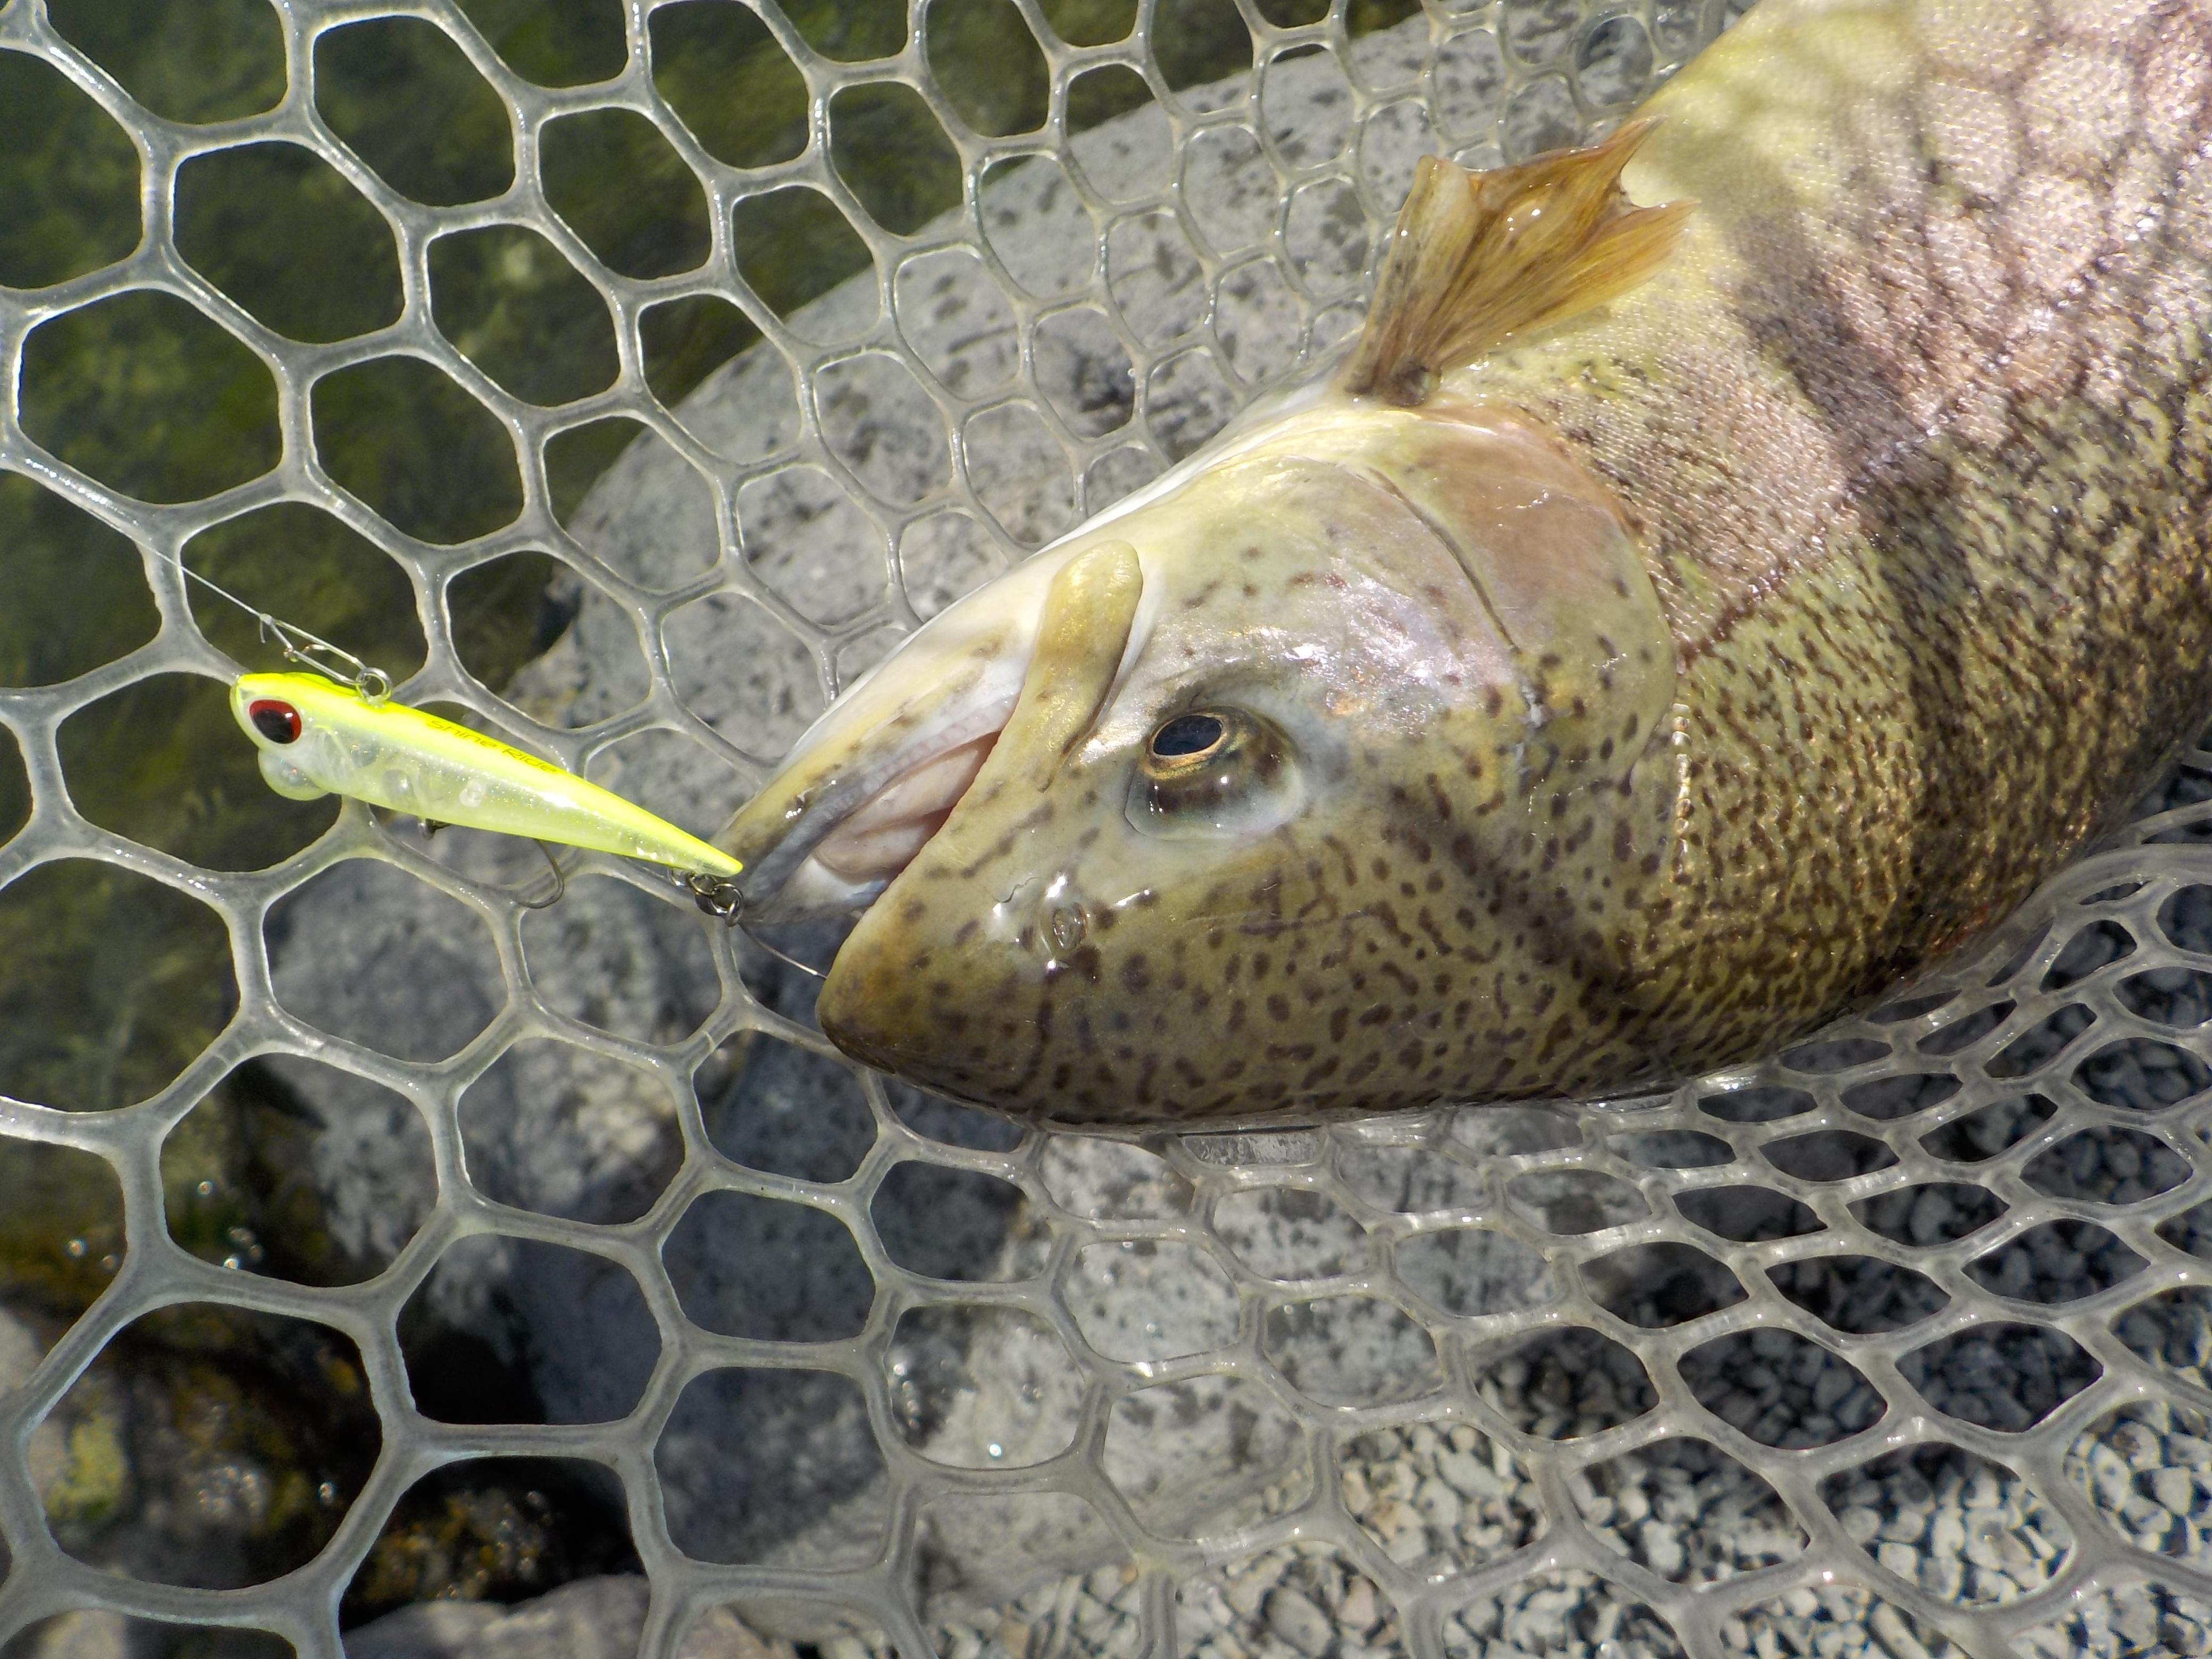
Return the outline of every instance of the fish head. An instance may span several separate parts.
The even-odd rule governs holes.
[[[827,715],[720,840],[753,870],[760,915],[866,906],[830,970],[818,1005],[823,1030],[856,1058],[950,1095],[1035,1121],[1078,1126],[1282,1121],[1429,1103],[1512,1073],[1499,1058],[1527,1049],[1530,977],[1564,982],[1559,941],[1530,923],[1563,840],[1648,806],[1624,781],[1661,729],[1674,683],[1673,648],[1627,525],[1597,480],[1548,434],[1499,411],[1389,409],[1338,400],[1240,446],[974,593],[914,637]],[[1650,827],[1633,832],[1639,859],[1657,850]]]

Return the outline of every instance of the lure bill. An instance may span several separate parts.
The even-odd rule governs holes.
[[[231,701],[234,718],[258,748],[263,776],[277,793],[299,800],[334,793],[434,822],[504,833],[646,860],[684,872],[729,878],[742,871],[739,861],[621,797],[548,762],[446,720],[404,705],[376,700],[316,673],[246,674],[234,684]]]

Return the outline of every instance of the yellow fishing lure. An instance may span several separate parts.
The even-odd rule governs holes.
[[[647,860],[686,872],[729,878],[742,871],[740,862],[642,808],[552,763],[422,710],[383,701],[315,673],[280,672],[243,675],[234,684],[230,702],[237,722],[258,746],[263,776],[278,793],[302,800],[333,793],[437,823],[476,828]]]

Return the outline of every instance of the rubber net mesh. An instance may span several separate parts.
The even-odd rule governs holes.
[[[1241,4],[1254,70],[1193,78],[1166,0],[1106,45],[1067,45],[1034,0],[1016,2],[1051,94],[1044,127],[1003,137],[945,88],[961,40],[916,3],[898,54],[850,63],[767,3],[743,11],[805,84],[805,137],[786,155],[720,160],[660,90],[693,6],[629,6],[625,67],[587,85],[533,85],[450,3],[279,6],[287,94],[262,115],[192,125],[149,111],[30,0],[0,10],[0,49],[50,64],[129,137],[141,171],[144,234],[127,255],[54,287],[0,292],[0,465],[130,537],[161,617],[149,644],[55,684],[0,693],[30,783],[28,822],[0,851],[0,885],[111,872],[219,921],[236,988],[219,1036],[153,1098],[103,1111],[0,1099],[0,1134],[112,1167],[124,1221],[90,1310],[0,1373],[0,1638],[54,1652],[89,1608],[179,1632],[337,1654],[340,1598],[390,1564],[392,1518],[476,1459],[557,1462],[634,1552],[564,1602],[615,1651],[1001,1656],[1669,1653],[2203,1652],[2212,1614],[2206,1014],[2212,1010],[2212,753],[2197,753],[2118,844],[2070,872],[1983,951],[1899,1005],[1754,1071],[1604,1109],[1479,1110],[1295,1133],[1110,1143],[1019,1133],[851,1071],[807,1024],[805,982],[635,871],[588,859],[558,907],[526,911],[536,855],[346,810],[303,851],[249,873],[207,870],[100,825],[66,764],[65,720],[157,675],[228,676],[170,560],[205,529],[283,501],[319,506],[404,568],[428,649],[403,696],[443,703],[709,829],[840,683],[951,598],[1169,464],[1356,323],[1369,255],[1421,152],[1522,155],[1613,120],[1728,21],[1718,0],[1541,0],[1283,24]],[[68,464],[36,421],[40,330],[124,295],[196,312],[266,370],[281,440],[265,471],[207,498],[150,506]],[[390,228],[400,274],[397,320],[314,344],[268,325],[179,252],[177,199],[196,158],[278,142],[313,153]],[[226,1452],[178,1495],[92,1407],[136,1385],[102,1350],[161,1318],[258,1321],[308,1355],[289,1376],[353,1447],[353,1473],[312,1480]],[[270,1271],[252,1236],[187,1237],[162,1161],[204,1097],[252,1063],[289,1080],[313,1126],[300,1171],[374,1269],[336,1285]],[[315,83],[349,32],[404,16],[505,106],[514,175],[453,206],[412,200],[338,136]],[[405,483],[334,477],[319,383],[397,357],[438,398],[471,399],[514,455],[514,501],[465,537],[416,535]],[[524,227],[611,321],[611,385],[565,403],[496,375],[440,304],[441,238]],[[673,154],[696,185],[693,252],[626,272],[557,210],[541,177],[574,133]],[[887,92],[925,105],[963,183],[961,207],[916,226],[847,182],[838,123]],[[465,665],[452,595],[519,551],[551,553],[567,633],[498,695]],[[654,306],[732,301],[763,339],[673,407],[647,381]],[[101,1547],[167,1503],[215,1537],[297,1510],[312,1545],[271,1577],[223,1556]],[[491,1422],[429,1387],[434,1328],[530,1370],[542,1421]],[[547,453],[617,415],[641,427],[579,511],[549,483]],[[834,238],[860,274],[825,297],[792,293],[760,249]],[[1135,108],[1070,136],[1086,80],[1112,65]],[[314,255],[251,219],[229,228],[268,261]]]

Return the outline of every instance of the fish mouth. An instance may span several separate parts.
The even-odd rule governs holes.
[[[793,746],[779,770],[714,840],[746,866],[739,881],[748,917],[767,922],[796,921],[862,911],[918,856],[963,799],[1011,719],[1034,655],[1045,593],[1066,556],[1048,550],[979,589],[935,617],[838,698]]]
[[[866,734],[879,740],[836,744],[842,751],[824,776],[821,756],[802,744],[783,772],[735,816],[716,842],[747,866],[741,882],[749,917],[768,922],[793,921],[863,910],[921,853],[959,805],[998,741],[1013,705],[1012,696],[984,697],[976,707],[945,708],[896,732]]]
[[[998,744],[1012,723],[1024,726],[1023,753],[1051,769],[1087,726],[1142,632],[1123,614],[1105,652],[1086,635],[1097,620],[1079,605],[1070,614],[1062,571],[1119,570],[1130,610],[1142,586],[1133,549],[1118,542],[1042,553],[933,619],[838,700],[798,742],[780,772],[735,815],[714,841],[746,866],[739,884],[749,918],[772,923],[863,911],[913,863],[956,816],[978,778],[1010,763]],[[1075,655],[1103,658],[1074,672]],[[1078,681],[1089,689],[1073,704],[1068,701]],[[1088,592],[1080,578],[1070,592]]]

